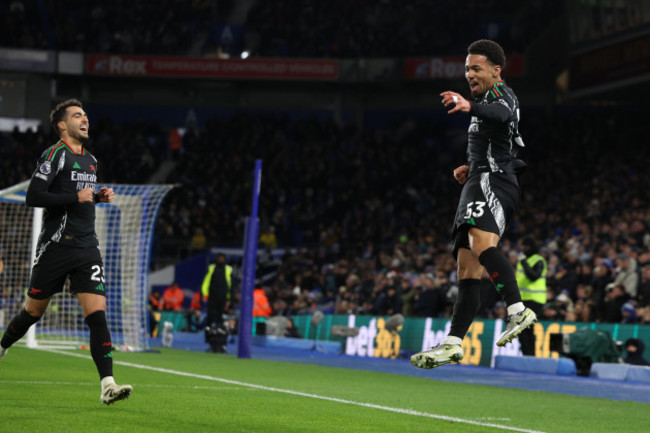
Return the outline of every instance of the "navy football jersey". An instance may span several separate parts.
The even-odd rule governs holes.
[[[28,206],[45,208],[43,227],[39,239],[40,248],[50,242],[77,247],[88,247],[97,246],[98,242],[95,230],[95,203],[78,203],[77,191],[87,188],[95,189],[97,181],[97,159],[83,147],[81,153],[75,153],[64,141],[60,141],[44,151],[39,160],[35,171],[31,179],[26,201]]]
[[[518,132],[519,112],[519,102],[513,91],[503,81],[499,81],[483,95],[471,103],[472,107],[470,113],[472,117],[468,131],[468,142],[467,155],[470,167],[475,168],[479,171],[509,171],[505,168],[516,158],[519,147],[523,147],[523,142]]]

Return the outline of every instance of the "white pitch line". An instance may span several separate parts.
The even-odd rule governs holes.
[[[185,385],[175,385],[153,384],[146,384],[130,383],[139,388],[166,388],[170,389],[211,390],[221,391],[228,390],[236,390],[240,391],[242,390],[241,386],[226,387],[224,386],[207,386]],[[0,384],[4,383],[9,384],[48,386],[98,386],[98,382],[81,382],[59,381],[36,381],[14,380],[0,380]]]
[[[541,431],[525,429],[503,425],[435,414],[408,409],[398,408],[331,397],[297,391],[254,384],[211,376],[191,373],[146,365],[114,360],[114,364],[140,369],[175,375],[224,383],[261,390],[286,394],[310,398],[333,402],[381,410],[396,413],[430,418],[447,421],[484,427],[490,427],[503,430],[525,433],[546,433]],[[44,349],[44,351],[87,359],[93,359],[86,355],[56,350]]]

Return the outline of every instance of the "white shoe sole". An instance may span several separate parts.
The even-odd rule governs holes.
[[[411,357],[411,364],[418,368],[429,369],[439,367],[439,366],[456,362],[456,363],[461,361],[464,355],[460,353],[453,353],[450,357],[446,358],[436,358],[428,356],[425,354],[416,354]]]

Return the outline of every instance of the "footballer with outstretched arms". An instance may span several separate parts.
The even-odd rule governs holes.
[[[520,192],[517,176],[526,165],[517,158],[517,152],[524,144],[518,132],[519,103],[513,91],[501,78],[501,73],[506,64],[505,53],[500,45],[490,40],[479,40],[469,45],[465,66],[465,76],[470,88],[472,100],[467,100],[456,92],[448,91],[441,93],[443,106],[449,108],[448,113],[465,113],[471,116],[468,132],[467,163],[453,170],[454,177],[463,186],[452,232],[452,248],[458,264],[459,289],[449,333],[442,344],[411,356],[411,363],[418,368],[432,368],[453,362],[459,362],[464,356],[461,343],[480,306],[480,283],[484,268],[507,305],[508,314],[506,328],[497,341],[497,346],[504,346],[537,320],[534,312],[523,305],[513,267],[497,246],[509,220],[519,204]]]
[[[63,290],[66,280],[70,279],[70,290],[79,300],[86,323],[90,331],[90,348],[92,357],[100,377],[101,388],[100,401],[107,405],[128,397],[132,391],[131,385],[117,385],[113,377],[112,344],[105,313],[106,305],[103,263],[95,230],[95,202],[110,203],[114,197],[113,189],[103,187],[95,194],[97,179],[97,159],[84,147],[89,138],[89,120],[80,101],[72,99],[59,104],[51,111],[50,120],[53,128],[60,137],[59,141],[44,151],[38,161],[27,191],[26,202],[29,207],[45,207],[43,227],[39,237],[25,308],[10,321],[0,342],[0,358],[5,356],[8,348],[23,336],[44,314],[53,295]]]

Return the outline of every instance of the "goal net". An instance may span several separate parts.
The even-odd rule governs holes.
[[[155,221],[163,199],[173,185],[131,185],[115,184],[105,185],[114,189],[115,195],[113,202],[96,204],[96,230],[104,263],[104,283],[107,302],[107,320],[114,345],[125,350],[143,350],[148,348],[147,328],[148,314],[148,281],[150,258]],[[4,329],[10,319],[23,307],[29,284],[36,243],[41,229],[43,209],[26,207],[25,198],[29,180],[0,191],[0,255],[4,262],[4,271],[0,278],[0,329]],[[45,314],[24,339],[28,346],[66,346],[77,347],[88,344],[88,332],[80,306],[75,296],[70,294],[68,281],[62,293],[53,296]]]

